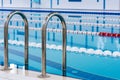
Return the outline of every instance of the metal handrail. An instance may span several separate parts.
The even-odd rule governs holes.
[[[44,78],[48,77],[46,74],[46,30],[49,20],[54,16],[58,17],[60,19],[62,26],[62,40],[63,38],[62,43],[62,51],[63,49],[62,55],[63,53],[62,58],[62,68],[63,76],[67,75],[66,74],[66,24],[64,18],[59,14],[54,12],[54,13],[49,14],[46,18],[42,28],[42,73],[40,77]]]
[[[8,65],[8,27],[10,19],[16,14],[20,15],[22,18],[25,24],[25,56],[24,54],[25,60],[25,69],[28,69],[28,32],[29,34],[28,27],[28,22],[26,16],[22,13],[18,11],[14,11],[12,12],[8,15],[4,25],[4,69],[2,70],[9,70]]]

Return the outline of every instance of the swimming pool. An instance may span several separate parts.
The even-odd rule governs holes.
[[[104,32],[120,34],[120,19],[119,14],[111,14],[113,15],[107,14],[95,14],[87,13],[89,14],[81,13],[61,13],[64,17],[66,21],[67,25],[67,72],[67,76],[77,78],[93,80],[109,80],[120,79],[120,61],[119,63],[120,57],[120,38],[115,36],[109,37],[103,37],[97,34],[96,32]],[[27,16],[29,23],[29,30],[30,28],[29,35],[29,68],[30,70],[41,71],[41,28],[43,24],[43,22],[45,18],[49,13],[45,12],[39,12],[41,13],[35,12],[22,12]],[[62,42],[61,25],[59,20],[55,17],[51,19],[49,25],[48,23],[47,42],[47,72],[50,73],[55,74],[62,75],[62,71],[61,67],[62,61],[62,49],[61,51],[62,46]],[[23,66],[24,66],[24,57],[23,59],[24,53],[24,30],[19,26],[24,26],[24,24],[19,16],[15,15],[10,22],[9,31],[9,37],[8,35],[9,41],[9,64],[13,63],[18,65],[18,67]],[[0,63],[3,64],[3,58],[4,52],[3,47],[3,27],[7,14],[11,12],[7,11],[0,11],[0,29],[1,33],[0,40]]]

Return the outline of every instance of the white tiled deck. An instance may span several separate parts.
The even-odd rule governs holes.
[[[50,77],[48,78],[41,78],[37,77],[42,73],[38,72],[30,71],[26,70],[13,68],[12,70],[8,71],[1,71],[0,69],[0,80],[79,80],[81,79],[77,79],[66,77],[56,75],[48,74]],[[1,65],[0,68],[2,68]]]

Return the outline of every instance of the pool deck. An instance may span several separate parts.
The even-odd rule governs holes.
[[[22,69],[12,68],[12,70],[6,71],[4,71],[0,70],[0,76],[0,80],[79,80],[81,79],[76,79],[67,77],[59,76],[60,75],[47,74],[49,77],[47,78],[39,78],[38,75],[39,77],[41,73],[39,72],[31,71]],[[0,69],[4,68],[1,66],[0,66]]]

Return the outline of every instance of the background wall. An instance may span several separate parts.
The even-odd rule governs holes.
[[[109,10],[120,10],[120,0],[0,0],[0,7],[18,7],[22,8],[20,7],[31,8],[48,8],[52,9],[50,8],[54,9],[52,8],[67,9],[94,9]]]
[[[0,4],[1,2],[0,6],[3,7],[29,7],[30,5],[30,0],[0,0]]]

